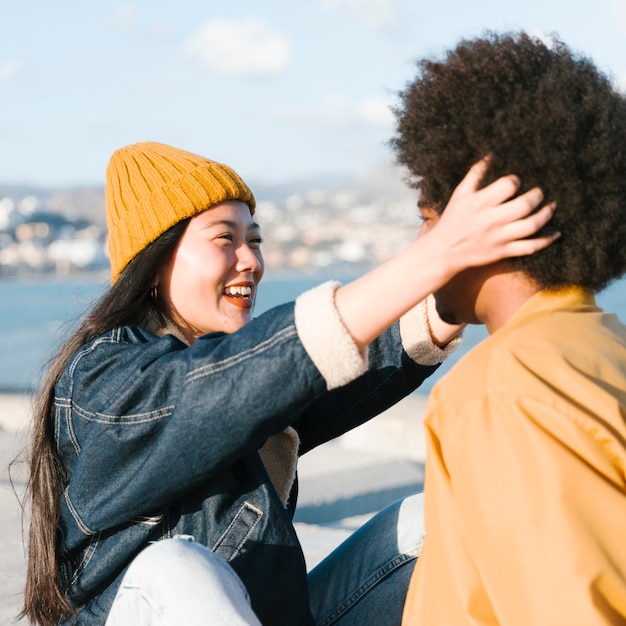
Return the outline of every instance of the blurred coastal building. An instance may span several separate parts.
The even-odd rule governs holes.
[[[105,226],[102,218],[98,218],[98,213],[103,212],[104,200],[103,192],[98,190],[82,190],[75,192],[12,186],[0,186],[0,276],[16,276],[47,273],[67,275],[76,272],[103,270],[109,266],[105,248]]]
[[[295,183],[287,185],[256,187],[257,207],[256,219],[262,227],[264,255],[268,269],[316,272],[327,270],[355,271],[378,264],[406,245],[416,236],[419,225],[415,192],[407,188],[397,170],[388,165],[360,179],[347,181]],[[22,186],[0,185],[0,277],[40,274],[68,275],[78,272],[106,272],[109,266],[106,248],[106,227],[104,217],[104,190],[100,188],[53,190]]]

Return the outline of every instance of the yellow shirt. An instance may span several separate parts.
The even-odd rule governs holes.
[[[613,315],[601,312],[591,294],[575,287],[557,292],[539,292],[523,305],[503,327],[469,353],[433,388],[425,420],[427,447],[425,494],[425,543],[413,576],[404,612],[403,626],[524,625],[573,626],[577,625],[626,624],[626,327]]]

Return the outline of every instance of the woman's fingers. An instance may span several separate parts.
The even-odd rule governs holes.
[[[556,232],[545,236],[528,239],[543,227],[552,217],[556,208],[556,203],[553,202],[543,207],[539,210],[532,214],[509,224],[503,229],[502,234],[508,242],[506,245],[506,256],[525,256],[538,251],[546,247],[555,240],[560,237],[560,233]]]
[[[513,175],[505,176],[482,188],[478,188],[489,165],[489,159],[483,159],[472,167],[454,192],[444,212],[433,229],[448,251],[448,258],[461,268],[487,264],[506,258],[532,254],[552,243],[559,235],[532,237],[552,218],[556,204],[551,203],[541,207],[544,197],[541,189],[534,188],[512,199],[519,189],[520,179]]]
[[[517,193],[521,184],[520,179],[514,175],[507,175],[498,179],[486,186],[475,191],[477,197],[480,201],[482,205],[488,205],[495,206],[505,202]]]
[[[555,233],[548,236],[524,240],[517,240],[510,243],[507,248],[507,253],[504,257],[518,257],[530,255],[545,248],[562,235],[559,233]]]
[[[502,221],[504,225],[503,232],[504,236],[510,239],[522,239],[531,236],[537,232],[550,221],[556,209],[556,203],[552,202],[544,206],[535,212],[528,215]]]
[[[468,193],[471,193],[477,190],[489,167],[489,158],[484,158],[473,164],[462,180],[455,189],[452,195],[464,195]]]
[[[482,206],[484,224],[488,230],[487,224],[491,222],[491,227],[498,230],[502,243],[523,240],[535,234],[549,222],[556,209],[556,203],[552,202],[538,209],[544,197],[541,188],[534,188],[507,202],[502,201],[518,183],[519,179],[514,176],[507,176],[499,179],[487,187],[474,192],[477,204],[476,211]],[[530,250],[523,254],[529,254],[543,248],[560,236],[557,234],[533,239],[531,244],[518,246],[515,249]],[[496,204],[499,197],[502,204]]]
[[[498,205],[505,201],[517,192],[521,183],[520,179],[514,175],[510,175],[502,177],[482,188],[480,188],[488,169],[490,165],[490,157],[486,157],[472,165],[463,179],[455,189],[450,200],[463,196],[475,194],[484,205]]]
[[[533,213],[540,205],[544,198],[542,190],[538,188],[533,188],[528,191],[513,199],[503,203],[498,206],[493,205],[502,224],[509,222],[515,222]]]

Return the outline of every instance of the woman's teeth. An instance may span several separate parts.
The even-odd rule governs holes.
[[[252,288],[248,286],[232,286],[230,287],[226,287],[224,291],[225,295],[236,296],[250,296],[252,292]]]

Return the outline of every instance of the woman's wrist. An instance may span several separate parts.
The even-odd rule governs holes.
[[[431,338],[434,344],[441,348],[445,348],[449,343],[460,335],[467,324],[450,324],[442,320],[436,309],[435,297],[431,294],[426,298],[426,317]]]
[[[449,339],[444,345],[439,345],[433,341],[433,336],[428,319],[427,306],[427,300],[425,299],[401,317],[399,323],[400,334],[404,350],[412,360],[421,365],[431,366],[443,362],[461,343],[462,337],[457,326],[455,329],[458,333]]]

